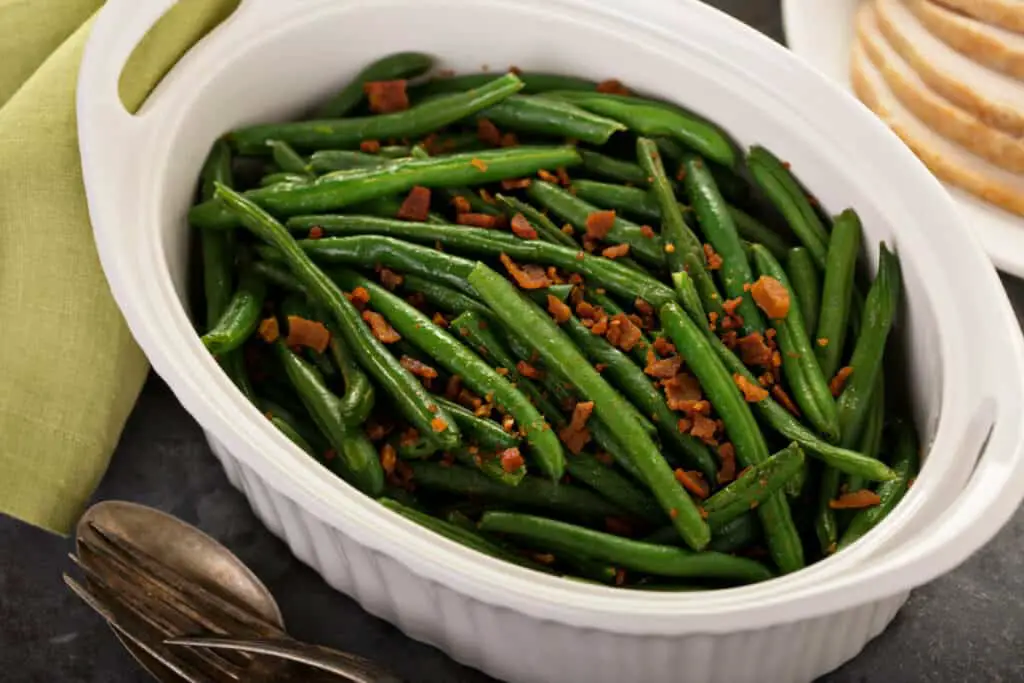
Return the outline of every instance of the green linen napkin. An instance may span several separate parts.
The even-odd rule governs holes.
[[[135,344],[111,296],[93,242],[82,181],[76,131],[75,92],[79,63],[92,20],[103,0],[0,0],[0,233],[0,308],[4,321],[0,344],[0,511],[59,534],[69,533],[101,478],[147,373],[147,362]],[[122,100],[133,112],[179,56],[235,7],[239,0],[181,0],[137,47],[119,82]]]

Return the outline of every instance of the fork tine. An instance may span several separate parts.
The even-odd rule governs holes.
[[[162,643],[162,639],[151,634],[141,638],[138,633],[151,631],[147,623],[140,623],[130,614],[125,614],[123,610],[113,608],[110,602],[97,595],[94,591],[83,586],[65,573],[63,577],[65,583],[79,598],[100,615],[116,630],[147,653],[190,683],[235,683],[240,680],[236,674],[211,665],[196,664],[190,659],[198,659],[202,662],[202,650],[195,649],[186,655],[163,646],[154,646],[146,643]]]
[[[282,629],[250,611],[188,579],[172,568],[158,561],[146,552],[115,532],[90,521],[89,526],[106,545],[94,543],[87,539],[82,539],[87,546],[107,556],[119,557],[126,566],[139,569],[138,574],[144,575],[164,591],[173,594],[182,602],[197,603],[199,607],[215,611],[262,636],[279,636],[285,633]]]

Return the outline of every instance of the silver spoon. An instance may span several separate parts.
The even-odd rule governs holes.
[[[397,683],[398,679],[367,660],[327,648],[299,643],[286,635],[279,609],[271,593],[236,556],[215,540],[185,522],[154,509],[122,501],[107,501],[91,507],[82,517],[76,531],[77,556],[71,556],[86,576],[85,586],[64,575],[72,590],[108,620],[120,641],[145,670],[161,683],[179,683],[183,680],[206,680],[200,676],[184,674],[212,666],[213,670],[230,673],[229,678],[255,680],[258,669],[269,680],[307,680],[286,675],[289,660],[310,665],[360,683]],[[199,631],[213,637],[208,646],[190,637]],[[270,661],[251,654],[282,658],[273,667],[262,664]],[[175,636],[190,636],[171,644]],[[231,624],[241,629],[237,634]]]

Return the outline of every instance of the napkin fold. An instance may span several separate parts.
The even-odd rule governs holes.
[[[146,377],[148,364],[133,340],[111,296],[94,245],[82,180],[76,130],[75,93],[80,57],[101,0],[0,0],[0,203],[0,426],[0,512],[56,533],[69,534],[104,473],[124,425]],[[132,112],[183,52],[236,7],[238,0],[181,0],[137,47],[119,82],[122,100]]]

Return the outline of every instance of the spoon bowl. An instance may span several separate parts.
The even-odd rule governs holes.
[[[237,557],[221,544],[193,526],[155,509],[124,501],[106,501],[94,505],[84,513],[76,529],[76,551],[85,567],[91,568],[92,554],[83,551],[83,541],[99,542],[91,523],[115,532],[163,564],[209,591],[253,613],[284,631],[283,621],[278,605],[267,588]],[[130,638],[124,637],[115,628],[114,633],[139,664],[161,683],[180,683],[181,677],[145,651]]]

